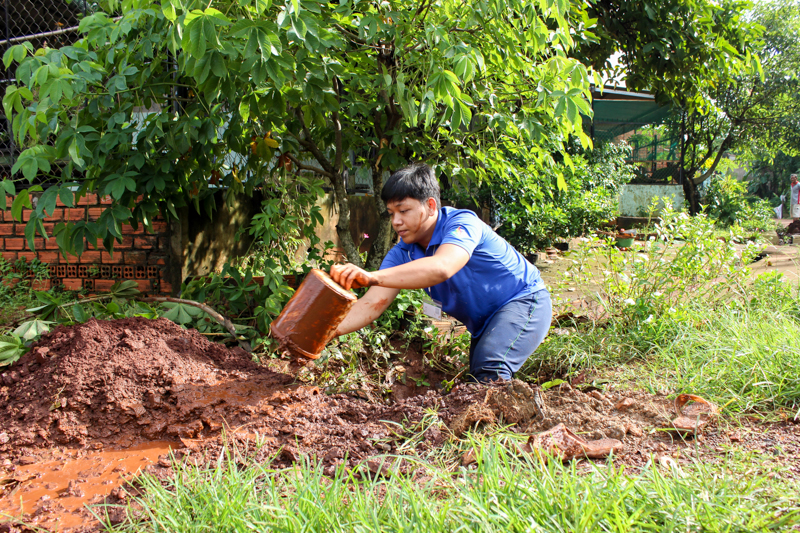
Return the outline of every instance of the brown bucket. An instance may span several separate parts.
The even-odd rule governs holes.
[[[305,278],[280,314],[270,325],[271,334],[279,341],[281,350],[288,351],[294,355],[317,359],[326,345],[335,335],[337,329],[358,297],[341,287],[324,271],[313,268]]]

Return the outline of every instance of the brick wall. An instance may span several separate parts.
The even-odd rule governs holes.
[[[105,291],[118,280],[134,280],[144,294],[171,294],[173,290],[168,270],[170,266],[169,244],[170,234],[168,224],[160,217],[155,218],[152,225],[153,233],[147,233],[142,225],[136,231],[129,225],[122,225],[123,243],[116,242],[113,255],[106,251],[98,241],[98,248],[88,247],[80,257],[67,254],[66,258],[60,252],[52,232],[57,221],[96,220],[111,201],[88,193],[75,207],[69,208],[59,201],[53,214],[43,222],[50,239],[39,237],[34,238],[35,251],[30,249],[24,237],[25,226],[30,217],[30,210],[23,210],[22,222],[14,221],[9,210],[0,213],[0,252],[6,260],[13,263],[20,258],[25,258],[29,261],[35,258],[48,265],[50,279],[38,284],[37,288],[42,291],[53,285],[60,285],[69,290],[86,290],[91,293]],[[7,205],[11,205],[13,198],[7,197]]]

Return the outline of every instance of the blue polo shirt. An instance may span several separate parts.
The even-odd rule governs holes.
[[[449,279],[425,290],[433,299],[441,302],[443,311],[463,322],[474,337],[479,336],[494,313],[508,302],[544,288],[538,269],[530,263],[506,241],[484,223],[471,211],[442,206],[430,243],[424,251],[419,244],[407,244],[400,240],[386,255],[380,268],[385,269],[425,257],[433,256],[441,244],[454,244],[464,249],[471,256],[465,266]]]

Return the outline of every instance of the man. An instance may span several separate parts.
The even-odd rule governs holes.
[[[800,217],[800,183],[798,183],[797,174],[791,174],[790,178],[791,188],[789,205],[790,211],[790,215],[793,220],[798,220]]]
[[[336,265],[331,268],[330,275],[346,289],[369,286],[367,293],[356,302],[337,330],[339,335],[355,331],[372,322],[386,310],[401,289],[424,289],[431,300],[425,307],[434,315],[442,310],[463,322],[472,335],[469,365],[472,380],[482,381],[509,380],[541,343],[549,330],[552,310],[550,296],[542,281],[537,269],[470,211],[441,206],[439,186],[432,169],[428,165],[416,163],[396,172],[386,181],[381,194],[400,240],[385,257],[379,271],[368,272],[352,264]]]

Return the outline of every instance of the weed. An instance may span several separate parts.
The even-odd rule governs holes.
[[[472,442],[477,462],[474,469],[421,464],[412,456],[406,460],[413,467],[408,475],[392,467],[388,477],[373,476],[365,470],[338,468],[330,478],[322,474],[323,466],[309,458],[287,470],[273,470],[268,463],[242,465],[236,454],[227,449],[211,467],[196,467],[186,463],[174,463],[175,478],[166,482],[147,474],[138,478],[144,495],[132,497],[131,521],[117,525],[105,520],[108,531],[196,531],[210,527],[222,531],[430,531],[526,531],[557,532],[732,531],[769,531],[785,530],[800,522],[794,491],[767,499],[764,494],[765,481],[755,476],[732,476],[704,464],[694,464],[691,472],[663,472],[651,464],[636,476],[611,462],[585,470],[574,463],[566,465],[554,461],[543,463],[530,456],[519,457],[509,453],[500,439],[483,438]],[[387,465],[399,464],[394,457],[385,457]],[[102,506],[93,508],[102,520]]]

